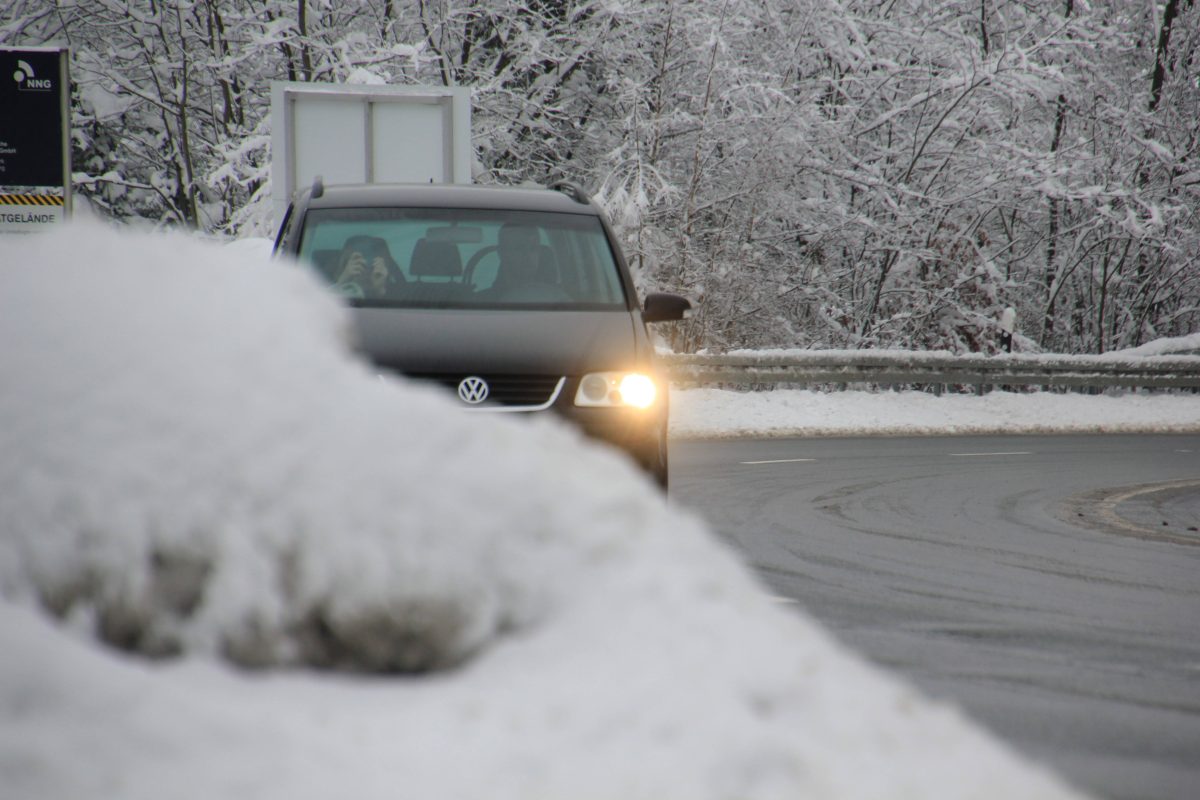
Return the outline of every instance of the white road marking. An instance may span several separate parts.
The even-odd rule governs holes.
[[[1010,452],[988,452],[966,453],[954,453],[948,454],[952,457],[970,457],[993,456],[1008,456],[1033,455],[1033,451],[1012,451]]]
[[[812,462],[817,459],[805,458],[796,458],[794,459],[764,460],[758,461],[744,461],[738,463],[745,465],[781,464],[786,463],[793,463]]]

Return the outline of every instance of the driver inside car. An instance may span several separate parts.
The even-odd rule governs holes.
[[[537,228],[509,223],[503,226],[498,233],[497,250],[499,261],[496,278],[491,287],[492,291],[503,292],[520,287],[538,283],[553,283],[554,278],[544,261],[543,251],[548,249],[541,246]]]

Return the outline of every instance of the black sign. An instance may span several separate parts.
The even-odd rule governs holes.
[[[66,94],[70,88],[64,85],[66,51],[51,49],[24,50],[16,49],[0,49],[0,186],[43,187],[64,187],[67,174],[65,147],[66,128],[63,117]]]

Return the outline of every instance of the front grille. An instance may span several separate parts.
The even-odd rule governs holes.
[[[489,389],[487,404],[507,406],[543,406],[552,400],[561,380],[560,376],[526,375],[499,375],[475,374],[487,382]],[[442,385],[455,394],[460,382],[469,375],[456,374],[406,373],[407,377],[417,380],[434,382]]]

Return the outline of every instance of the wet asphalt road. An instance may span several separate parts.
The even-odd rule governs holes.
[[[753,565],[774,593],[795,600],[863,655],[908,677],[930,695],[956,703],[1012,745],[1100,798],[1186,800],[1200,797],[1200,530],[1200,435],[1044,436],[801,439],[672,443],[672,502],[698,510]]]

